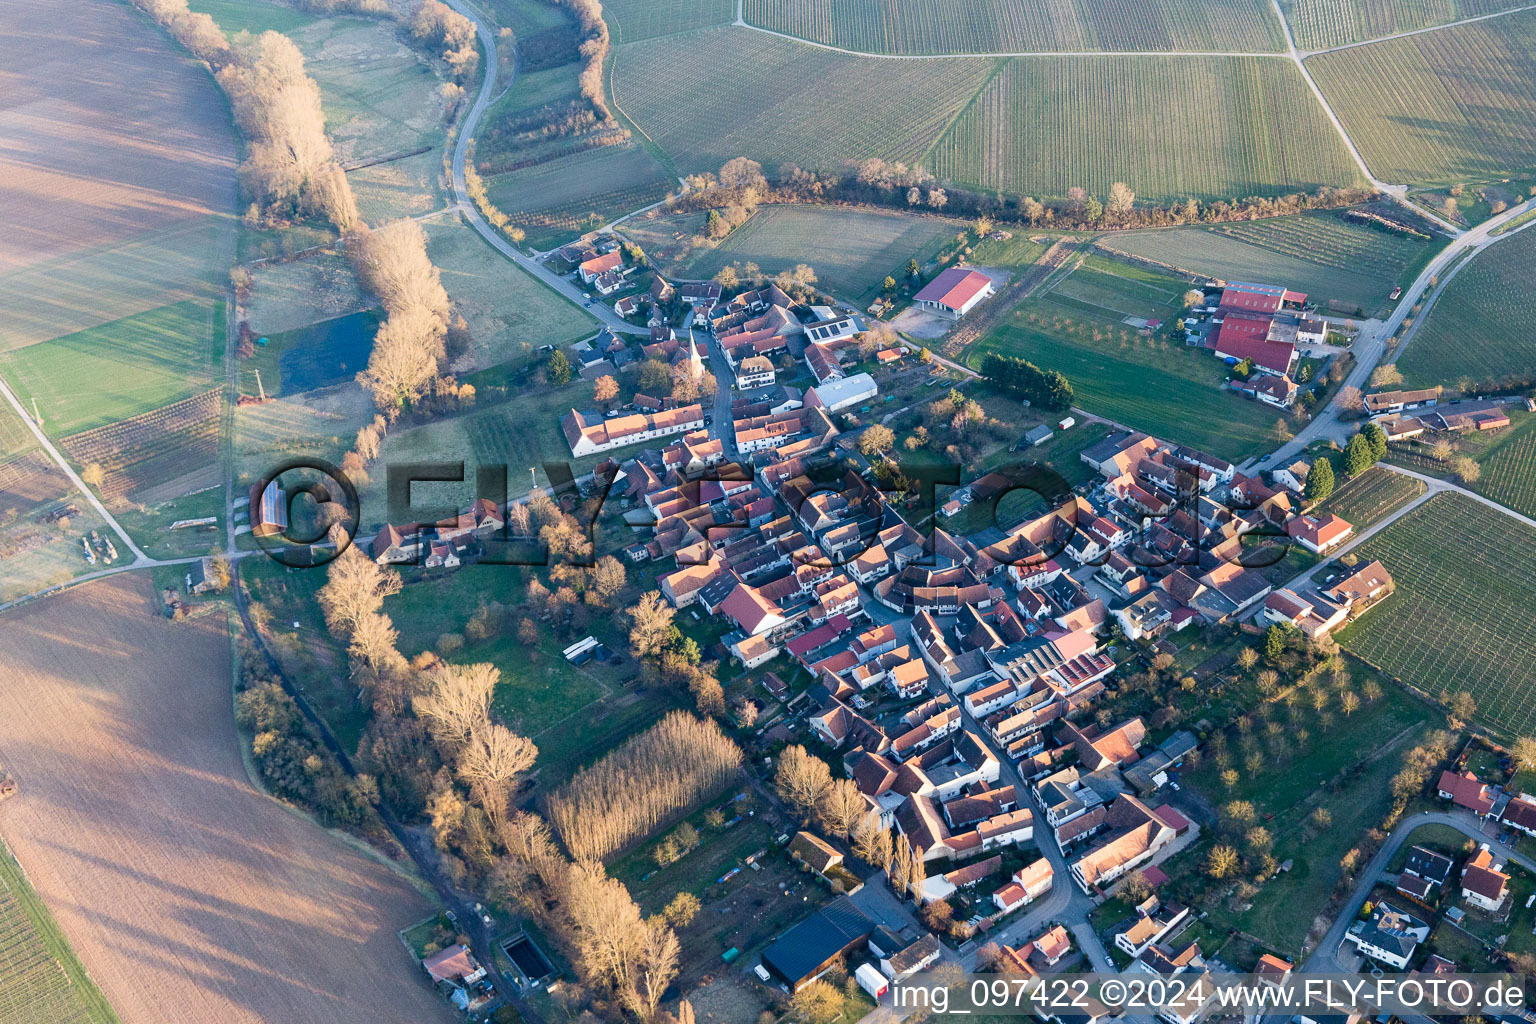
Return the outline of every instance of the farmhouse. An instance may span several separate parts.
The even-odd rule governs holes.
[[[649,414],[624,415],[605,419],[596,411],[578,412],[573,408],[560,422],[573,456],[578,457],[603,452],[657,438],[699,429],[704,426],[702,406],[696,405]]]
[[[1291,342],[1271,340],[1273,322],[1272,318],[1238,313],[1228,313],[1214,334],[1212,347],[1217,357],[1236,363],[1249,360],[1256,370],[1269,374],[1288,376],[1298,357],[1296,346]]]
[[[1385,413],[1398,413],[1408,409],[1427,408],[1437,406],[1441,389],[1437,387],[1427,389],[1386,391],[1364,396],[1363,400],[1366,410],[1373,415]]]
[[[918,307],[955,319],[959,319],[996,292],[990,278],[981,272],[963,267],[953,267],[944,270],[916,294],[914,301]]]

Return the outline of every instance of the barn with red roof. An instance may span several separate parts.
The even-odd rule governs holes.
[[[957,319],[962,317],[977,305],[994,294],[995,290],[990,278],[981,272],[963,267],[952,267],[943,271],[916,294],[915,303],[921,308]]]

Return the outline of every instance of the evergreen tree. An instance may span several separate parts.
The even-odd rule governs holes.
[[[567,385],[572,379],[572,366],[563,351],[557,349],[548,360],[546,370],[549,381],[558,386]]]
[[[1354,477],[1374,464],[1375,460],[1370,443],[1362,433],[1358,433],[1350,439],[1344,451],[1343,466],[1344,472],[1347,477]]]
[[[1331,463],[1327,458],[1318,457],[1307,474],[1304,491],[1304,495],[1309,502],[1322,501],[1331,495],[1335,488],[1335,477]]]
[[[1368,423],[1361,429],[1360,434],[1364,436],[1370,447],[1373,457],[1373,461],[1380,461],[1387,453],[1387,437],[1382,427],[1375,423]]]

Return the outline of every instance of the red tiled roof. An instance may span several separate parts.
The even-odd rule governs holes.
[[[990,279],[980,272],[962,267],[952,267],[942,272],[917,293],[914,300],[936,302],[954,309],[961,308],[990,284]]]

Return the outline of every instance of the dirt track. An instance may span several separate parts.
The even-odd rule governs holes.
[[[428,902],[395,873],[251,789],[240,760],[229,694],[228,645],[221,616],[175,626],[155,616],[147,577],[128,573],[0,616],[0,758],[19,778],[21,794],[0,806],[0,831],[124,1024],[270,1024],[428,1022],[453,1019],[398,943],[394,931],[430,913]]]

